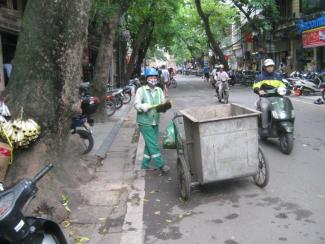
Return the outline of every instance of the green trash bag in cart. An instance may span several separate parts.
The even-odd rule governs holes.
[[[166,149],[176,149],[175,131],[174,124],[172,121],[170,121],[165,131],[163,138],[163,148]]]

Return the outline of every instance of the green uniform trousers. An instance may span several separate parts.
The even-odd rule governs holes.
[[[154,160],[156,168],[158,168],[162,167],[165,163],[165,162],[162,157],[159,147],[158,140],[159,126],[143,125],[139,125],[139,129],[144,138],[145,144],[143,161],[142,162],[142,168],[148,168],[151,160]]]

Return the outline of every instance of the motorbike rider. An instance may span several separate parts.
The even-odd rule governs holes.
[[[157,87],[158,79],[158,71],[153,68],[146,68],[145,73],[145,77],[148,84],[139,88],[136,93],[134,106],[137,111],[137,122],[140,131],[145,141],[145,145],[144,154],[142,162],[142,169],[149,169],[149,165],[151,160],[153,160],[157,169],[159,169],[164,173],[168,173],[169,169],[162,157],[159,147],[158,140],[158,136],[160,119],[160,115],[155,108],[152,108],[153,105],[161,104],[165,103],[165,97],[163,92],[161,88]]]
[[[260,96],[260,98],[258,102],[258,107],[260,107],[262,114],[262,132],[263,136],[268,134],[269,119],[269,115],[270,103],[268,98],[267,97],[267,92],[265,91],[280,87],[285,87],[285,85],[282,81],[282,79],[280,75],[276,73],[275,72],[275,64],[273,60],[271,59],[266,59],[264,62],[264,69],[262,73],[258,76],[257,77],[255,82],[254,83],[253,88],[254,92]]]
[[[227,72],[224,71],[224,65],[220,64],[222,65],[219,65],[219,71],[217,73],[217,78],[216,76],[217,84],[217,88],[216,92],[219,93],[219,102],[221,102],[223,89],[229,90],[229,86],[228,81],[230,79],[227,73]]]
[[[211,83],[215,88],[217,74],[219,65],[215,65],[211,73],[211,80],[212,78]]]

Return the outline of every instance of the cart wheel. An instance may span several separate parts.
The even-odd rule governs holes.
[[[177,160],[177,171],[179,182],[179,187],[181,195],[181,196],[184,200],[188,200],[190,196],[191,186],[191,178],[189,169],[187,164],[183,156],[180,155]]]
[[[253,177],[256,184],[258,186],[262,188],[264,187],[268,184],[269,178],[269,167],[263,152],[262,151],[260,147],[259,146],[258,153],[258,161],[259,159],[258,171],[256,175],[254,176]]]

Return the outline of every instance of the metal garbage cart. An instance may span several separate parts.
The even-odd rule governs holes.
[[[202,184],[243,177],[253,176],[256,184],[260,187],[266,187],[269,177],[269,169],[264,155],[258,144],[258,117],[260,112],[247,108],[237,104],[227,104],[223,105],[200,107],[196,107],[179,111],[173,119],[175,127],[176,147],[178,157],[177,160],[177,168],[180,190],[182,198],[186,200],[190,197],[191,186],[198,184]]]

